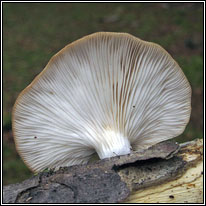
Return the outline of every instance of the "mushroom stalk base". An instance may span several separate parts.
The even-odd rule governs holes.
[[[129,140],[119,132],[115,132],[110,130],[106,130],[103,135],[102,138],[98,138],[102,140],[103,141],[99,142],[99,143],[95,149],[100,159],[110,158],[111,157],[123,155],[130,154],[131,150],[130,151],[131,147]]]

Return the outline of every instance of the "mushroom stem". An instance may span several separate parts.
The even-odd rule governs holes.
[[[130,153],[130,147],[131,149],[130,143],[127,137],[126,137],[122,134],[118,132],[116,132],[112,130],[105,130],[101,139],[103,140],[97,145],[96,151],[100,159],[108,158],[111,157],[119,155],[125,155]]]

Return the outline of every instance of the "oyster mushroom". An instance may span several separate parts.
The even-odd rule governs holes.
[[[189,120],[191,111],[191,88],[187,79],[176,61],[159,45],[141,40],[131,35],[124,33],[99,32],[85,37],[70,44],[53,56],[43,71],[19,95],[13,108],[12,123],[14,137],[17,150],[24,161],[31,170],[37,172],[47,168],[55,168],[88,162],[93,154],[97,153],[100,159],[108,158],[113,156],[129,154],[133,150],[147,148],[159,142],[170,139],[179,135],[183,132]]]

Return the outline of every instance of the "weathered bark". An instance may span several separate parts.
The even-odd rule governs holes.
[[[109,203],[115,203],[125,201],[133,201],[138,202],[138,198],[134,196],[139,191],[143,192],[152,187],[156,187],[162,184],[170,182],[182,177],[189,168],[195,167],[202,159],[202,141],[199,140],[180,145],[170,142],[166,142],[160,143],[146,150],[135,152],[129,155],[119,156],[98,161],[93,163],[62,168],[56,171],[43,172],[21,183],[9,185],[3,187],[3,202],[6,203]],[[174,199],[172,195],[170,199]],[[140,198],[143,203],[145,201]]]
[[[203,140],[196,140],[198,141],[189,142],[185,144],[182,144],[179,152],[176,157],[180,157],[185,163],[184,167],[180,171],[179,176],[175,177],[175,179],[171,180],[165,181],[161,184],[155,184],[150,186],[146,188],[135,191],[133,191],[131,195],[127,198],[126,202],[134,203],[203,203],[203,144]]]

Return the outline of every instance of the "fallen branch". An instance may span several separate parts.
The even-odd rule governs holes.
[[[103,203],[132,202],[151,203],[162,202],[166,203],[171,202],[175,203],[179,202],[198,203],[203,202],[203,173],[202,158],[203,144],[202,140],[198,140],[179,145],[171,142],[164,142],[156,145],[146,150],[135,152],[129,155],[115,157],[94,162],[90,164],[61,168],[57,171],[53,171],[43,172],[21,183],[9,185],[3,187],[3,202],[6,203]]]

